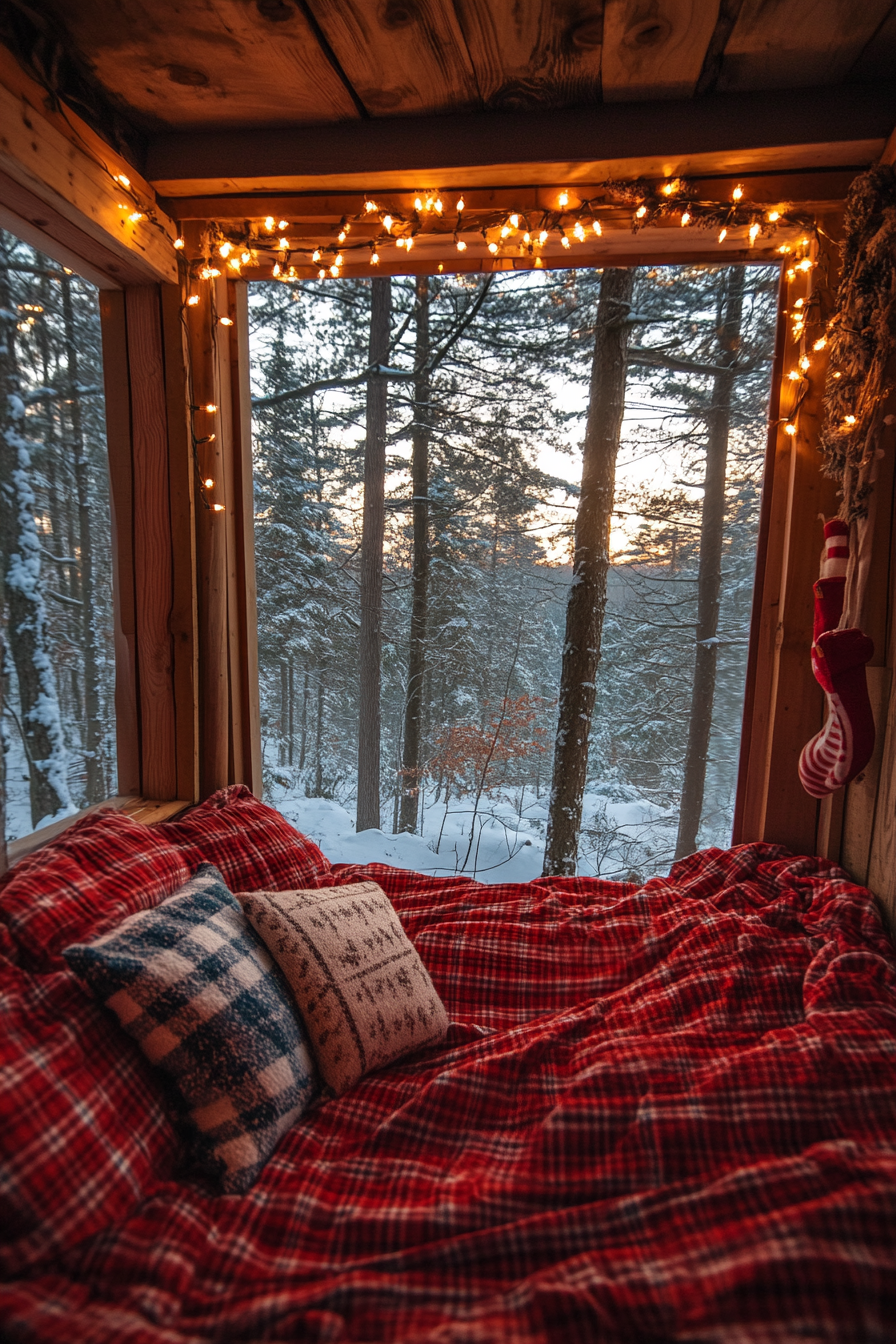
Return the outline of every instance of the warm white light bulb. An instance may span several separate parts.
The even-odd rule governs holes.
[[[561,208],[567,207],[569,200],[569,196],[567,192],[563,190],[558,197],[558,203]]]
[[[635,218],[643,218],[647,213],[647,208],[645,205],[641,205],[635,212]]]
[[[414,203],[414,209],[419,213],[423,208],[423,203],[420,197],[416,197]]]
[[[462,212],[465,207],[465,202],[463,197],[458,199],[456,205],[456,209],[458,213]]]
[[[273,216],[267,216],[264,222],[264,226],[267,231],[271,232],[274,230],[274,226],[275,222]]]
[[[596,236],[602,236],[602,228],[601,224],[599,220],[595,219],[592,223],[593,232],[594,232]]]
[[[735,201],[740,201],[743,197],[744,193],[744,189],[742,185],[737,185],[732,192],[732,199]]]
[[[180,250],[185,247],[185,240],[183,237],[179,237],[174,240],[173,246],[177,249]]]
[[[456,247],[459,252],[464,252],[467,248],[467,243],[462,240],[457,240]]]

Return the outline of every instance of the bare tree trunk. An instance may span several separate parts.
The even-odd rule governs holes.
[[[9,649],[16,674],[21,715],[20,724],[29,772],[31,815],[33,825],[72,806],[66,776],[67,754],[63,737],[40,578],[40,546],[35,520],[36,503],[30,481],[31,465],[25,434],[25,408],[21,396],[15,347],[16,315],[5,266],[0,261],[0,549],[7,608]]]
[[[318,668],[317,709],[315,744],[315,772],[314,797],[321,797],[323,788],[322,755],[323,726],[325,699],[323,672],[323,667]]]
[[[414,832],[417,827],[421,765],[423,694],[425,676],[430,557],[429,546],[429,462],[431,377],[428,365],[430,357],[430,297],[428,276],[418,276],[416,282],[416,339],[414,397],[415,405],[412,438],[413,543],[412,598],[407,693],[404,721],[404,740],[401,770],[401,799],[399,824],[401,832]]]
[[[278,757],[278,763],[282,766],[286,765],[287,759],[287,747],[289,720],[288,678],[288,665],[285,659],[281,659],[279,663],[280,675],[280,712],[279,719],[280,735]]]
[[[300,751],[299,769],[303,770],[305,765],[306,757],[309,689],[309,678],[307,668],[304,671],[301,728]]]
[[[624,406],[629,325],[624,321],[630,310],[635,275],[631,269],[604,269],[598,307],[588,413],[583,454],[583,473],[580,500],[576,518],[572,582],[568,599],[544,870],[544,875],[574,875],[587,771],[589,742],[606,599],[610,533],[615,487],[615,470]]]
[[[707,762],[717,670],[717,638],[721,583],[721,565],[725,511],[725,486],[732,397],[736,369],[732,367],[714,375],[710,407],[707,416],[707,444],[698,575],[698,604],[694,677],[675,858],[682,857],[695,851],[703,806]],[[726,272],[718,339],[718,365],[734,366],[740,339],[745,278],[744,267],[732,266]]]
[[[366,433],[364,476],[364,498],[361,547],[360,680],[359,711],[357,831],[380,827],[381,641],[387,402],[388,381],[383,375],[371,374],[367,382]],[[387,276],[371,281],[372,299],[368,363],[372,366],[387,363],[391,321],[391,280]]]
[[[66,353],[66,386],[73,442],[79,533],[80,596],[82,604],[81,640],[84,672],[84,683],[86,788],[88,805],[101,801],[107,794],[102,755],[102,728],[100,712],[100,689],[92,528],[90,476],[78,384],[78,348],[73,309],[70,276],[64,275],[61,282]]]
[[[295,743],[295,674],[294,661],[290,657],[289,664],[289,674],[288,695],[289,701],[288,724],[288,764],[291,769],[294,763]]]

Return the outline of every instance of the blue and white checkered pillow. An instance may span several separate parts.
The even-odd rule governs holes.
[[[291,994],[263,942],[257,936],[216,868],[204,863],[189,883],[160,905],[127,918],[115,930],[92,943],[71,945],[61,954],[94,995],[112,1009],[151,1062],[170,1076],[182,1105],[193,1160],[198,1168],[217,1179],[224,1193],[240,1193],[251,1187],[279,1140],[317,1094],[318,1080],[303,1028]]]

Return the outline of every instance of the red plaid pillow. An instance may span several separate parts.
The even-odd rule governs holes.
[[[331,884],[332,866],[317,846],[294,829],[277,811],[261,802],[244,786],[234,785],[219,791],[181,818],[155,826],[153,830],[168,843],[177,847],[192,869],[202,862],[212,863],[220,870],[231,890],[285,890]]]
[[[150,1190],[171,1174],[179,1147],[166,1112],[161,1084],[134,1042],[122,1031],[113,1017],[81,989],[69,971],[34,976],[0,959],[0,1275],[20,1275],[47,1255],[56,1255],[127,1216]]]
[[[95,812],[65,831],[61,837],[19,861],[0,881],[0,916],[16,946],[20,965],[39,971],[60,968],[59,952],[70,943],[89,939],[111,929],[129,915],[156,905],[189,880],[190,870],[184,855],[154,827],[145,826],[116,811]]]

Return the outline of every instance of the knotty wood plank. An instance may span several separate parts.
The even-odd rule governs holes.
[[[772,6],[765,0],[745,0],[725,49],[717,88],[731,90],[788,88],[840,82],[849,71],[892,7],[892,0],[779,0]]]
[[[215,433],[215,442],[197,445],[199,475],[214,480],[214,485],[197,496],[196,521],[199,741],[199,793],[202,798],[229,783],[229,677],[228,673],[226,536],[222,514],[206,507],[203,498],[210,503],[225,503],[220,413],[197,412],[195,423],[197,438]],[[202,303],[185,309],[192,379],[192,401],[197,407],[222,404],[216,371],[216,319],[210,287],[202,286]]]
[[[125,301],[123,292],[107,290],[100,293],[107,450],[109,463],[115,668],[115,698],[117,769],[118,788],[125,794],[138,793],[140,786],[140,726],[138,708],[136,605],[134,546],[133,468],[131,445],[131,413],[128,372]]]
[[[177,797],[175,700],[173,690],[173,653],[170,623],[173,595],[173,570],[170,520],[166,394],[161,331],[160,294],[157,286],[130,287],[125,294],[126,304],[133,460],[134,521],[134,555],[141,739],[141,791],[148,796],[167,800]]]
[[[242,638],[244,634],[239,597],[240,569],[237,534],[240,499],[236,461],[240,451],[238,440],[240,427],[239,394],[232,381],[233,362],[231,353],[232,329],[218,325],[214,330],[214,367],[220,446],[221,496],[226,508],[217,515],[218,526],[224,541],[225,587],[224,595],[227,686],[228,782],[243,782],[245,770],[241,709],[246,694],[245,679],[245,662],[242,656]],[[231,287],[222,275],[214,283],[215,312],[235,323],[235,316],[231,310]]]
[[[893,738],[887,740],[890,698],[892,686],[892,668],[885,666],[871,666],[866,669],[867,686],[876,728],[875,750],[867,766],[846,789],[846,795],[840,861],[854,879],[863,885],[872,885],[870,870],[872,847],[876,831],[875,824],[882,784],[882,765],[886,745],[888,762],[892,760]],[[886,804],[881,804],[881,819],[886,814]],[[874,880],[879,882],[879,873],[875,871]]]
[[[120,99],[148,125],[194,126],[305,123],[356,118],[354,103],[315,38],[299,5],[273,0],[251,5],[235,0],[204,0],[187,6],[175,0],[118,0],[113,6],[98,0],[48,0],[48,5],[65,26],[80,55],[104,88]]]
[[[129,201],[109,174],[122,171],[148,198],[154,197],[150,187],[129,164],[106,145],[101,157],[109,172],[97,160],[87,139],[82,145],[76,117],[67,135],[43,113],[44,94],[35,84],[27,95],[18,80],[5,82],[0,68],[0,202],[37,227],[43,227],[76,253],[83,253],[98,269],[118,280],[139,283],[176,279],[176,258],[172,246],[174,226],[160,211],[158,228],[146,218],[133,223],[126,218],[133,208],[121,209],[121,203]]]
[[[172,638],[172,672],[175,713],[175,766],[178,797],[196,800],[199,796],[198,623],[196,585],[196,547],[194,471],[190,433],[190,395],[180,286],[161,286],[161,303],[167,409],[169,492],[172,557],[172,604],[169,624]]]
[[[456,0],[456,9],[483,102],[488,108],[529,113],[537,110],[599,101],[603,24],[599,8],[587,0],[576,0],[559,11],[545,0],[492,0],[487,5],[478,0]]]
[[[892,635],[893,568],[896,539],[894,532],[894,455],[896,451],[896,433],[892,426],[884,426],[882,433],[874,490],[869,500],[869,521],[873,521],[872,548],[865,595],[857,622],[874,643],[875,649],[866,677],[876,729],[875,750],[867,766],[848,787],[843,831],[842,862],[856,880],[867,884],[870,880],[871,858],[879,821],[886,830],[886,809],[879,809],[882,773],[891,774],[894,768],[892,756],[885,756],[885,740],[896,650]],[[891,392],[881,412],[887,415],[896,411],[896,395]],[[896,372],[895,363],[887,372],[889,383]]]
[[[254,489],[250,367],[248,288],[246,282],[228,282],[229,310],[234,321],[230,342],[232,417],[234,432],[234,542],[237,560],[237,602],[240,624],[240,656],[243,666],[242,682],[243,692],[239,708],[240,729],[243,742],[243,782],[260,798],[263,791],[258,658],[257,604],[254,528]]]
[[[384,116],[452,109],[457,110],[478,107],[480,100],[465,42],[451,4],[439,0],[318,0],[309,0],[309,6],[356,94],[369,113]]]
[[[694,92],[718,17],[719,0],[607,0],[604,12],[604,44],[601,76],[604,101],[611,102],[656,98],[687,98]]]
[[[734,93],[540,112],[537,117],[506,112],[374,120],[347,126],[320,126],[313,135],[287,128],[276,135],[247,131],[158,135],[149,141],[146,172],[158,191],[165,196],[276,191],[382,190],[591,182],[619,176],[733,174],[828,167],[860,167],[878,157],[896,121],[896,82],[787,91],[772,94]]]

